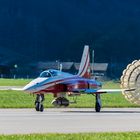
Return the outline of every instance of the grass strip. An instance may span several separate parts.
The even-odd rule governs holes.
[[[35,97],[37,97],[20,91],[0,91],[0,108],[34,108],[34,105]],[[132,104],[127,101],[121,93],[117,93],[115,94],[103,94],[101,95],[103,108],[104,107],[140,107],[140,105]],[[91,95],[83,94],[85,95],[78,96],[77,100],[77,104],[72,104],[68,107],[74,107],[81,108],[85,107],[86,108],[94,108],[95,102],[95,97]],[[22,86],[27,84],[30,80],[18,79],[0,79],[0,85],[5,86]],[[44,104],[46,108],[54,107],[51,105],[51,101],[53,100],[53,95],[47,94],[46,96],[45,94],[45,99]],[[104,82],[103,88],[119,88],[119,83],[113,82],[114,81]],[[73,99],[72,97],[68,97],[68,98],[71,102]]]
[[[140,132],[115,132],[113,133],[86,133],[70,134],[34,134],[18,135],[0,135],[0,140],[140,140]]]

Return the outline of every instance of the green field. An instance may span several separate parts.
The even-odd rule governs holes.
[[[36,134],[20,135],[0,135],[0,140],[8,140],[6,139],[11,140],[140,140],[140,132],[125,132],[121,133],[87,133],[71,134]]]
[[[32,80],[30,79],[6,79],[0,78],[0,86],[23,86],[30,82]]]
[[[34,106],[34,104],[35,96],[19,91],[0,91],[0,108],[33,108]],[[140,107],[140,106],[133,104],[129,103],[123,96],[121,93],[117,93],[119,94],[105,94],[101,95],[102,97],[102,103],[103,107]],[[76,107],[80,108],[84,107],[88,108],[89,107],[94,107],[95,101],[95,97],[91,95],[80,95],[77,100],[77,104],[71,104],[70,107]],[[16,79],[18,80],[10,79],[0,79],[0,86],[9,86],[7,85],[14,86],[22,86],[27,84],[30,80]],[[119,88],[119,83],[111,81],[109,82],[105,82],[103,88]],[[51,104],[52,99],[53,101],[53,96],[51,95],[47,95],[46,94],[44,103],[45,107],[53,107]],[[74,98],[70,97],[68,98],[71,100]]]

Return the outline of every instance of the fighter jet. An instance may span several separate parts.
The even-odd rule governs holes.
[[[28,84],[24,87],[19,89],[17,88],[12,88],[12,90],[21,90],[25,92],[34,94],[36,95],[35,106],[36,111],[38,111],[43,112],[44,108],[43,104],[44,98],[44,94],[53,94],[54,98],[55,99],[51,102],[54,106],[59,107],[63,106],[65,107],[69,106],[70,102],[66,97],[69,96],[76,96],[84,94],[90,94],[95,96],[95,101],[96,99],[95,106],[95,110],[96,112],[100,112],[101,108],[101,100],[100,95],[104,93],[112,93],[116,92],[132,90],[133,89],[102,89],[102,83],[97,80],[94,77],[92,80],[91,75],[90,58],[89,47],[87,44],[84,48],[84,49],[80,65],[78,74],[76,75],[75,75],[57,70],[53,69],[46,70],[41,73],[38,78],[35,79]]]

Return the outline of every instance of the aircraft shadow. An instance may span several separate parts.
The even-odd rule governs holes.
[[[91,111],[64,111],[62,112],[69,113],[99,113],[97,114],[104,113],[140,113],[140,111],[126,111],[122,110],[124,111],[103,111],[99,112]]]

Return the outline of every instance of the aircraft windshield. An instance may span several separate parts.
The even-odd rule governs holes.
[[[51,77],[59,76],[60,74],[58,71],[54,70],[46,70],[48,71],[44,71],[39,75],[41,76],[38,76],[43,78],[44,76],[44,78]]]
[[[41,73],[40,76],[40,77],[44,78],[51,77],[51,74],[49,72],[45,71]]]

